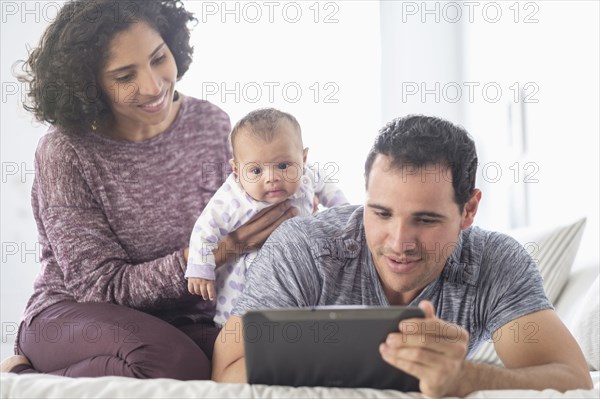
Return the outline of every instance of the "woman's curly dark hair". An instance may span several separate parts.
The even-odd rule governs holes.
[[[23,73],[18,78],[29,85],[28,100],[24,105],[25,109],[32,112],[37,120],[50,123],[69,133],[82,133],[110,118],[112,114],[100,87],[98,77],[107,60],[109,42],[118,33],[126,30],[135,22],[145,22],[158,31],[174,56],[178,71],[178,81],[185,73],[191,64],[193,49],[190,45],[190,31],[187,24],[196,20],[191,13],[185,10],[181,1],[177,0],[73,0],[63,6],[56,18],[42,36],[39,46],[32,51],[22,67]]]

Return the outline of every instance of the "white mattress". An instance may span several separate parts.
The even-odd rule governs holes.
[[[26,375],[20,376],[3,372],[0,376],[1,398],[170,398],[342,398],[423,398],[420,393],[405,393],[388,390],[358,389],[290,387],[240,384],[220,384],[210,381],[190,381],[186,382],[168,379],[142,380],[120,377],[80,378],[75,379],[48,375]],[[591,372],[595,390],[574,390],[563,393],[553,390],[536,391],[530,390],[513,390],[481,391],[470,394],[467,398],[537,398],[541,399],[552,398],[600,398],[600,372]]]

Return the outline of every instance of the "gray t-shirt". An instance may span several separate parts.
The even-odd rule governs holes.
[[[389,306],[365,240],[363,221],[363,207],[345,206],[330,209],[313,217],[297,217],[283,223],[266,242],[248,271],[246,284],[242,295],[238,300],[232,314],[240,316],[250,309],[269,308],[304,307],[331,305],[356,305]],[[432,302],[439,318],[463,326],[470,334],[469,355],[498,328],[521,316],[552,307],[544,292],[542,280],[536,265],[524,248],[509,236],[472,227],[461,232],[458,241],[446,250],[452,251],[440,276],[423,289],[410,305],[416,305],[424,299]]]

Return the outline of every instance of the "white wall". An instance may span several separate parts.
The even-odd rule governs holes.
[[[510,198],[511,193],[518,197],[526,189],[529,196],[527,223],[536,226],[570,222],[580,217],[587,217],[587,223],[578,256],[581,260],[598,259],[600,166],[599,161],[599,87],[599,59],[600,45],[599,20],[599,3],[590,1],[540,1],[518,3],[519,15],[511,2],[502,4],[503,18],[495,24],[481,18],[465,25],[465,80],[480,82],[494,82],[504,90],[498,102],[480,100],[467,107],[465,124],[479,139],[482,165],[499,165],[503,176],[496,181],[492,173],[488,176],[482,214],[494,216],[482,220],[487,225],[499,228],[510,227],[512,212],[519,203]],[[518,142],[521,127],[506,120],[510,109],[516,120],[523,110],[525,114],[526,149],[522,149]],[[525,97],[516,102],[513,97],[515,84],[524,89]]]
[[[443,94],[443,87],[450,82],[460,82],[462,78],[462,23],[440,23],[440,15],[443,9],[440,2],[429,3],[406,1],[381,1],[382,82],[382,125],[394,118],[413,113],[438,116],[453,121],[461,121],[463,117],[463,101],[447,100]]]

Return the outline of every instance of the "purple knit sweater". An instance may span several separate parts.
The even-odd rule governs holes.
[[[137,143],[114,139],[91,132],[76,137],[67,135],[53,129],[41,139],[36,152],[36,173],[32,193],[32,204],[42,250],[40,272],[35,281],[34,292],[26,307],[23,320],[28,324],[40,311],[59,301],[104,302],[127,306],[153,314],[168,321],[185,316],[195,320],[212,318],[214,307],[211,303],[189,294],[184,276],[186,265],[183,258],[183,248],[187,247],[194,223],[208,201],[225,179],[229,170],[225,169],[231,153],[227,138],[230,130],[229,118],[221,109],[207,102],[184,96],[178,115],[169,129],[152,139]]]

